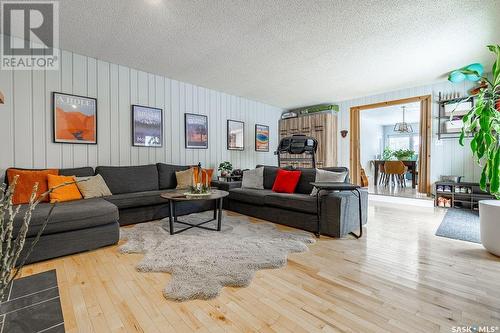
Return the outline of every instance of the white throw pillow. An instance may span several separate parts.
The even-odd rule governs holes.
[[[346,178],[347,174],[347,172],[337,172],[318,169],[316,169],[315,183],[316,182],[344,182]],[[311,193],[311,196],[315,196],[317,193],[317,189],[314,187]]]
[[[112,195],[111,191],[100,174],[95,175],[97,176],[85,177],[76,177],[77,185],[78,189],[82,194],[85,199]]]
[[[242,188],[255,189],[264,189],[263,183],[264,177],[264,169],[265,168],[262,167],[251,170],[247,170],[243,172],[242,183]]]

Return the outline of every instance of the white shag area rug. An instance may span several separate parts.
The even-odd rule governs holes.
[[[168,220],[142,223],[130,228],[121,228],[119,236],[127,242],[119,248],[122,253],[145,253],[144,257],[137,266],[137,270],[143,272],[169,272],[172,276],[163,293],[167,299],[182,301],[194,299],[208,299],[215,298],[224,286],[241,287],[248,286],[257,270],[282,267],[286,265],[288,253],[308,251],[307,244],[315,243],[315,239],[311,234],[304,232],[280,232],[273,223],[250,223],[246,217],[240,216],[236,217],[223,215],[221,232],[194,228],[173,236],[162,228],[162,223],[168,224]],[[210,219],[213,215],[212,211],[180,217],[179,220],[194,223]],[[215,222],[204,224],[208,227],[215,227]],[[176,224],[176,229],[186,227],[181,224]]]

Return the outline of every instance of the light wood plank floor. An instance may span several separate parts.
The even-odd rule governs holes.
[[[397,205],[381,202],[370,202],[369,223],[364,237],[359,240],[349,238],[340,240],[323,238],[306,253],[292,254],[289,258],[288,266],[282,269],[259,271],[249,288],[225,288],[219,298],[209,301],[193,301],[178,303],[165,300],[161,291],[170,277],[166,273],[137,273],[134,268],[141,255],[120,255],[116,246],[27,266],[23,276],[56,268],[66,328],[67,332],[220,332],[226,331],[293,332],[451,332],[452,326],[469,324],[500,326],[500,259],[489,254],[476,244],[436,237],[434,233],[445,211],[427,207]]]

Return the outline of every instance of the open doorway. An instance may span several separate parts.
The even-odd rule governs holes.
[[[431,99],[429,95],[411,98],[355,107],[351,109],[351,167],[353,178],[359,184],[368,184],[369,193],[414,198],[425,198],[430,192],[430,164],[431,116]]]
[[[418,175],[418,156],[420,140],[420,102],[415,102],[388,106],[364,110],[360,115],[360,160],[362,169],[367,177],[369,193],[375,194],[416,198],[420,196],[417,191]],[[390,169],[386,171],[386,166]]]

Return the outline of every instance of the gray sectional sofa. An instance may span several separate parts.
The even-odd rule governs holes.
[[[99,166],[95,170],[90,167],[66,169],[59,169],[59,175],[71,175],[82,177],[100,174],[105,180],[113,195],[105,197],[65,202],[59,203],[55,206],[48,224],[28,260],[29,263],[90,250],[117,243],[119,239],[119,226],[159,219],[167,217],[169,213],[168,202],[160,197],[161,193],[176,188],[175,171],[188,169],[188,166],[177,166],[160,163],[150,165],[123,167]],[[43,224],[51,206],[49,203],[40,203],[33,213],[30,227],[28,233],[26,250],[34,239]],[[177,208],[177,213],[181,215],[213,209],[213,203],[204,201],[191,203],[180,203]],[[15,234],[19,231],[26,207],[24,204],[15,220]]]
[[[247,189],[241,188],[241,182],[234,182],[228,183],[216,182],[215,185],[230,192],[224,203],[225,209],[277,223],[313,232],[317,232],[317,204],[316,197],[310,195],[313,187],[310,183],[315,181],[316,173],[315,169],[306,169],[298,168],[302,173],[294,194],[275,193],[271,190],[279,167],[264,166],[264,189]],[[353,231],[358,233],[359,227],[359,203],[358,198],[353,192],[331,192],[320,197],[321,225],[321,234],[333,237],[342,237]],[[363,224],[367,224],[368,191],[360,190],[361,195],[362,215]],[[348,169],[343,167],[331,167],[323,170],[342,172],[347,172],[345,183],[349,183]]]
[[[188,166],[179,166],[160,163],[149,165],[121,167],[105,166],[66,169],[60,169],[59,174],[81,177],[101,174],[113,195],[105,197],[58,203],[53,211],[48,224],[29,258],[28,262],[35,262],[61,256],[95,249],[117,243],[119,239],[119,226],[165,218],[169,215],[168,202],[159,196],[163,192],[175,189],[177,184],[174,172],[188,169]],[[303,169],[299,184],[295,194],[280,194],[271,191],[278,167],[264,167],[264,190],[239,189],[241,183],[218,183],[218,186],[231,192],[225,203],[225,209],[314,232],[316,224],[316,198],[309,195],[312,189],[310,182],[315,181],[315,170]],[[352,193],[331,193],[321,197],[322,221],[322,234],[337,237],[341,237],[358,228],[358,200]],[[25,248],[27,249],[42,226],[51,206],[49,203],[41,203],[33,213]],[[214,209],[212,201],[187,201],[178,203],[177,215],[183,215]],[[14,233],[19,230],[26,207],[22,207],[16,219]],[[366,224],[367,194],[362,192],[363,218]],[[330,168],[335,171],[348,171],[344,168]]]

